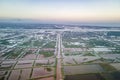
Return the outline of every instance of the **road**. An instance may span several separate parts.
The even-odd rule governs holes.
[[[62,62],[61,58],[62,60],[61,52],[61,36],[59,32],[57,35],[57,45],[56,50],[57,48],[56,53],[57,53],[56,57],[57,61],[56,66],[56,80],[63,80],[62,77],[62,69],[61,71],[62,65],[62,64],[61,60]]]

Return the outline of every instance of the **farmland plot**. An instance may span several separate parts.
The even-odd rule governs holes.
[[[45,77],[47,78],[37,79],[40,80],[54,80],[54,77]]]
[[[74,59],[78,64],[86,62],[93,61],[99,59],[98,57],[90,56],[84,56],[82,57],[76,56],[73,57]]]
[[[54,72],[52,68],[47,68],[41,67],[39,68],[35,68],[33,69],[32,78],[37,78],[38,77],[50,75],[54,75]]]
[[[63,80],[106,80],[99,74],[86,74],[84,75],[69,75],[65,76],[65,79]]]
[[[29,50],[23,55],[22,59],[36,59],[36,56],[35,51],[37,50],[31,50],[33,49]]]
[[[48,60],[42,59],[44,60],[36,60],[35,63],[36,66],[47,65],[48,64]]]
[[[90,65],[86,65],[74,66],[64,66],[64,74],[67,75],[80,74],[94,73],[104,72],[104,71],[101,66],[93,64],[93,66],[91,63]]]
[[[65,57],[63,60],[64,65],[69,65],[76,64],[73,59],[73,58],[69,56],[70,57]]]
[[[20,70],[12,70],[12,71],[8,80],[18,80],[20,75]]]
[[[4,70],[9,69],[17,62],[15,61],[3,61],[1,64],[0,68],[2,69],[6,69]]]
[[[15,67],[16,68],[23,68],[32,67],[33,60],[21,60],[23,61],[18,61],[18,62]]]
[[[118,70],[120,70],[120,63],[111,63],[112,66]]]
[[[30,69],[22,69],[22,74],[21,72],[20,80],[25,80],[29,79],[31,71],[31,67]]]
[[[35,64],[36,66],[49,65],[55,65],[55,59],[53,58],[54,59],[50,59],[46,60],[48,59],[36,60]]]

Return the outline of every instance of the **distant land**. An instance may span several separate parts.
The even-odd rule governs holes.
[[[9,19],[3,18],[5,19],[0,18],[0,28],[4,29],[8,28],[15,29],[60,29],[64,28],[60,26],[74,27],[89,28],[97,28],[95,29],[100,28],[110,28],[108,27],[116,28],[120,28],[120,22],[108,22],[110,23],[106,22],[64,22],[50,21],[42,21],[38,20],[24,19]]]

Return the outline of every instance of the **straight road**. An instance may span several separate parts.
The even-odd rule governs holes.
[[[56,68],[56,80],[63,80],[62,77],[62,71],[61,70],[62,66],[61,62],[62,64],[61,60],[62,62],[61,58],[62,60],[61,51],[61,36],[59,32],[57,35],[57,45],[56,50],[57,56],[56,57],[57,61]]]

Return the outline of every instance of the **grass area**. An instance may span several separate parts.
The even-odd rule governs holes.
[[[107,71],[115,71],[116,69],[112,66],[106,63],[100,63],[100,66],[103,67],[104,70]]]
[[[70,52],[72,51],[66,51],[64,52],[65,56],[77,55],[83,54],[81,53],[83,52],[76,51]]]
[[[56,42],[54,41],[52,41],[43,46],[43,48],[55,48]]]
[[[38,53],[44,55],[44,57],[50,57],[54,55],[54,52],[52,51],[41,51]]]
[[[33,51],[32,50],[28,50],[23,56],[22,54],[22,58],[29,54],[33,54]]]
[[[19,46],[30,46],[32,41],[30,40],[26,42],[25,42]]]
[[[44,68],[49,72],[51,72],[53,70],[49,67]]]
[[[10,51],[5,53],[5,54],[2,55],[2,57],[7,57],[12,54],[13,54],[13,53],[15,49],[14,49]]]
[[[91,39],[88,41],[87,42],[87,46],[89,47],[102,46],[112,47],[114,44],[111,43],[111,42],[103,40]]]
[[[63,42],[84,42],[84,40],[82,40],[82,39],[77,37],[75,38],[70,37],[68,38],[64,37],[63,39],[62,37]]]
[[[120,54],[120,46],[116,46],[115,49],[112,50],[112,53],[116,54]]]
[[[120,36],[120,31],[109,31],[107,34],[107,36]]]
[[[39,42],[41,41],[37,40],[33,42],[35,43],[32,45],[37,46],[41,46],[43,44]]]
[[[88,52],[83,55],[85,56],[95,56],[95,55],[89,52]]]
[[[39,66],[46,65],[46,63],[36,63],[36,66]]]
[[[11,53],[8,58],[9,59],[15,59],[19,54],[20,56],[20,53],[24,50],[22,49],[16,49],[12,52]]]
[[[32,52],[34,51],[30,50],[26,52],[26,56],[28,54],[32,54]]]
[[[11,64],[10,66],[4,67],[0,67],[0,69],[6,70],[11,68],[12,66]]]
[[[4,80],[5,78],[5,76],[1,76],[0,79],[0,80]]]
[[[27,36],[25,35],[23,35],[16,38],[21,39],[27,38]]]
[[[40,42],[40,40],[36,40],[35,42],[34,40],[33,46],[39,46],[43,45],[46,41],[45,40],[41,40]]]
[[[7,40],[0,40],[0,44],[6,45],[10,45],[9,41]]]
[[[66,75],[64,80],[106,80],[99,74],[81,74],[83,75],[78,74],[76,75]]]
[[[96,56],[90,52],[85,52],[87,51],[83,52],[76,51],[72,52],[67,51],[63,52],[65,53],[65,56],[73,56],[83,54],[83,56]]]
[[[120,80],[120,72],[118,71],[114,71],[116,72],[112,72],[111,75],[113,76],[114,80]]]
[[[67,45],[69,44],[64,42],[63,45],[67,48],[81,48],[83,46],[81,45],[71,45],[73,44],[69,45]]]

